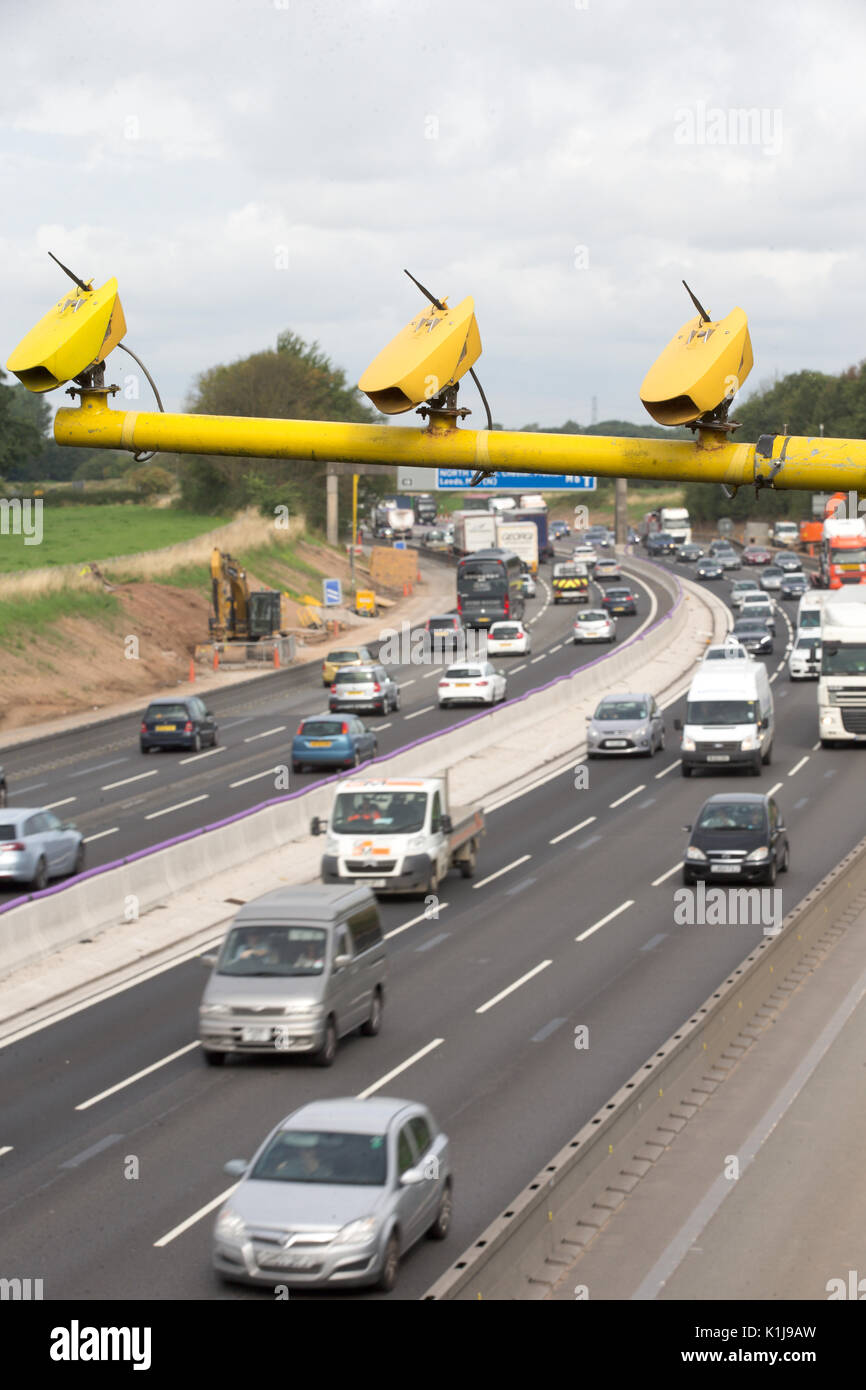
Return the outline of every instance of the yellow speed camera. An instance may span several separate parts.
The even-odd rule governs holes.
[[[96,291],[80,283],[71,289],[29,332],[8,359],[7,366],[31,392],[39,393],[53,390],[104,360],[126,332],[126,324],[118,293],[117,279],[112,278]]]
[[[754,363],[746,314],[742,309],[736,308],[722,320],[712,321],[703,312],[683,325],[647,373],[640,391],[641,402],[658,424],[673,426],[693,423],[706,415],[710,415],[731,400],[744,383]]]
[[[405,412],[439,394],[446,388],[455,384],[474,365],[481,353],[480,334],[474,312],[474,299],[469,296],[451,310],[444,301],[437,301],[422,310],[379,354],[360,377],[359,386],[381,413],[394,414]]]

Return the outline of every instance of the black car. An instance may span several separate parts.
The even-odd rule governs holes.
[[[709,580],[722,580],[724,572],[721,562],[710,556],[706,556],[698,560],[695,570],[696,577],[700,579]]]
[[[600,525],[595,525],[588,528],[584,534],[584,539],[589,542],[597,548],[606,549],[610,548],[613,544],[610,531],[606,526]]]
[[[646,550],[648,555],[659,555],[672,554],[677,550],[679,542],[668,532],[655,532],[649,534],[646,539]]]
[[[607,588],[601,599],[601,607],[609,613],[630,614],[637,614],[637,595],[630,587],[619,585],[614,585]]]
[[[676,559],[678,563],[692,564],[700,560],[704,555],[703,549],[698,545],[694,543],[686,543],[679,546],[676,552]]]
[[[553,539],[560,539],[569,535],[569,528],[566,522],[562,520],[553,520],[550,525],[550,533]]]
[[[719,793],[705,801],[694,826],[684,826],[690,837],[683,862],[683,883],[692,884],[698,880],[719,879],[730,883],[753,882],[775,883],[777,872],[786,872],[791,864],[787,829],[774,796],[754,793]]]
[[[792,574],[803,570],[803,566],[801,558],[796,555],[789,552],[780,552],[773,557],[773,563],[782,570]]]
[[[4,769],[0,766],[0,807],[5,807],[7,803],[8,792]]]
[[[737,639],[747,651],[754,655],[773,655],[774,647],[773,634],[769,631],[766,620],[762,618],[740,618],[735,621],[732,631],[733,637]]]
[[[218,726],[214,717],[201,698],[193,696],[160,699],[152,701],[145,712],[140,726],[140,747],[143,754],[153,748],[174,748],[191,749],[197,753],[205,745],[216,746],[218,739]]]
[[[808,577],[801,571],[796,571],[786,575],[782,581],[779,590],[779,594],[782,599],[791,599],[798,598],[810,591],[811,586]]]

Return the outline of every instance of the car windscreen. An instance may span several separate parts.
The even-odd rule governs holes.
[[[338,651],[329,652],[325,659],[329,663],[347,663],[359,660],[359,652],[352,650]]]
[[[769,577],[774,578],[780,578],[784,575],[784,571],[777,567],[768,566],[764,570],[764,579]]]
[[[480,668],[476,667],[459,667],[455,666],[449,668],[445,673],[444,679],[450,680],[477,679],[484,674]]]
[[[823,643],[822,674],[829,675],[866,675],[866,644],[829,644]]]
[[[424,828],[427,800],[427,792],[342,792],[336,798],[329,828],[333,834],[354,834],[368,836],[375,834],[393,835],[418,833]]]
[[[722,646],[709,648],[705,653],[704,660],[719,660],[742,659],[746,659],[746,653],[742,648],[734,646]]]
[[[577,615],[576,623],[586,623],[609,622],[608,616],[604,611],[594,610],[589,610]]]
[[[249,1175],[252,1179],[298,1183],[318,1183],[330,1185],[384,1187],[387,1175],[387,1141],[385,1135],[283,1130],[274,1136],[257,1160]]]
[[[521,628],[515,625],[495,624],[489,631],[489,636],[493,639],[509,639],[521,636]]]
[[[451,630],[455,629],[456,623],[453,616],[441,616],[428,619],[428,628],[432,629],[437,627],[444,628]]]
[[[631,598],[631,593],[629,589],[616,587],[611,586],[606,591],[606,597],[619,600]]]
[[[335,683],[352,685],[372,683],[375,678],[373,673],[367,670],[356,668],[346,670],[341,670],[336,673],[335,678]]]
[[[702,810],[696,824],[696,829],[710,831],[763,831],[766,825],[766,818],[762,803],[725,803],[707,804]]]
[[[307,720],[302,723],[300,732],[303,737],[315,738],[324,737],[337,737],[341,735],[344,729],[343,721],[325,720]]]
[[[326,934],[322,929],[297,926],[258,926],[250,924],[232,926],[221,950],[216,969],[220,975],[245,976],[287,977],[322,975],[325,966]]]
[[[16,824],[4,823],[0,825],[0,842],[9,842],[18,839]]]
[[[185,721],[191,717],[185,705],[179,704],[153,705],[149,706],[144,717],[146,722],[168,722]]]
[[[739,699],[705,699],[689,701],[687,705],[686,723],[692,725],[715,726],[724,725],[728,726],[758,723],[758,706],[756,701]]]
[[[637,720],[647,718],[647,707],[645,702],[632,700],[604,700],[598,707],[595,714],[596,719],[605,721],[614,720]]]

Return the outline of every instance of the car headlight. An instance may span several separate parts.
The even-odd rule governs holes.
[[[682,739],[682,751],[695,751],[696,745],[694,739],[684,735]]]
[[[228,1241],[239,1242],[244,1239],[246,1232],[245,1223],[238,1213],[231,1208],[227,1206],[220,1213],[216,1221],[215,1234],[217,1238]]]
[[[312,1001],[298,1001],[285,1005],[283,1011],[284,1015],[297,1017],[302,1016],[308,1016],[321,1012],[322,1006]]]
[[[424,835],[418,835],[411,838],[407,841],[407,850],[411,851],[423,849],[425,846],[426,840]]]
[[[359,1244],[369,1241],[375,1236],[377,1228],[377,1221],[375,1217],[369,1216],[351,1222],[341,1229],[336,1238],[336,1243],[343,1244]]]
[[[230,1014],[232,1008],[226,1004],[215,1003],[213,1004],[202,1004],[199,1010],[200,1016],[207,1016],[211,1017]]]
[[[600,737],[600,731],[595,728],[590,728],[588,735],[590,741],[597,741]]]
[[[705,861],[707,857],[705,853],[700,848],[690,845],[686,851],[686,860]]]
[[[751,852],[746,857],[746,862],[753,862],[762,860],[767,858],[769,854],[769,848],[765,845],[757,848]]]

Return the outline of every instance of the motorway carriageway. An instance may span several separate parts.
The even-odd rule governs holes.
[[[142,755],[138,746],[140,716],[118,718],[14,747],[0,754],[6,772],[10,806],[41,806],[75,823],[86,837],[88,868],[113,861],[252,808],[284,792],[276,790],[277,768],[291,768],[291,741],[302,718],[328,710],[328,692],[322,684],[320,661],[205,696],[219,723],[219,747],[196,754],[172,750]],[[521,695],[612,650],[606,645],[574,646],[570,631],[578,604],[553,605],[548,582],[542,580],[525,613],[534,648],[528,657],[495,657],[494,664],[508,674],[508,698]],[[366,727],[377,730],[380,757],[431,734],[440,733],[478,712],[477,705],[439,710],[436,701],[437,680],[447,663],[388,667],[401,689],[400,710],[383,716],[360,713]],[[671,600],[655,581],[640,584],[639,616],[619,618],[616,646],[669,609]],[[291,791],[309,787],[334,773],[289,774]],[[0,891],[0,905],[26,893],[27,887],[12,886]],[[179,687],[179,693],[195,693],[195,685]],[[351,646],[351,634],[338,640]]]
[[[196,1041],[197,1007],[207,974],[197,959],[147,972],[139,982],[11,1038],[0,1049],[4,1110],[0,1135],[0,1203],[4,1232],[4,1274],[44,1278],[46,1299],[270,1299],[268,1292],[218,1284],[209,1267],[213,1213],[231,1186],[221,1167],[231,1157],[248,1157],[274,1123],[295,1107],[318,1097],[374,1094],[414,1097],[428,1104],[453,1143],[455,1222],[445,1244],[421,1242],[404,1262],[393,1298],[417,1299],[548,1160],[741,961],[761,938],[761,926],[677,926],[673,914],[685,833],[705,798],[720,789],[775,790],[790,830],[792,869],[778,880],[785,913],[863,836],[861,749],[847,754],[816,748],[815,686],[780,674],[785,621],[770,668],[778,707],[774,760],[759,780],[727,773],[682,778],[670,733],[667,750],[652,759],[597,760],[588,765],[590,787],[575,791],[570,768],[524,794],[493,801],[477,880],[451,875],[442,886],[438,919],[426,919],[415,902],[382,901],[382,917],[390,948],[389,996],[379,1037],[344,1039],[332,1070],[317,1069],[297,1058],[241,1059],[220,1070],[206,1069]],[[577,1026],[589,1027],[589,1049],[574,1049]],[[138,1179],[123,1176],[130,1154],[139,1160]],[[681,699],[667,710],[668,728],[684,707]]]

